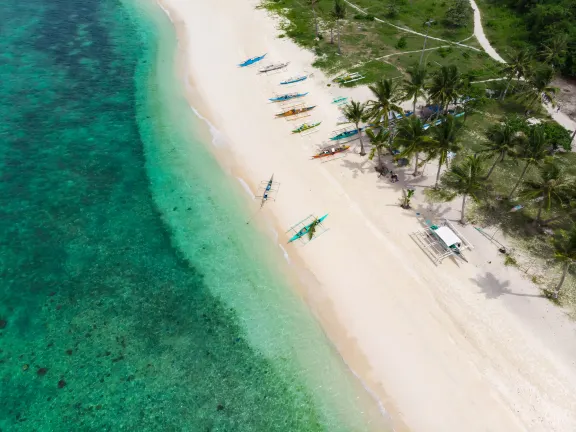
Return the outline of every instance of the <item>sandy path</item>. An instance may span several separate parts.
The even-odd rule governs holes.
[[[474,14],[474,34],[480,44],[485,52],[493,59],[501,63],[506,63],[504,59],[500,56],[492,46],[485,35],[482,24],[480,11],[475,1],[474,0],[470,0],[471,7],[473,8]]]
[[[330,231],[308,245],[284,245],[294,262],[304,262],[316,282],[306,284],[311,291],[309,302],[347,362],[383,402],[399,428],[404,424],[411,430],[427,432],[534,431],[576,431],[576,388],[574,324],[538,295],[538,290],[504,267],[494,248],[471,227],[465,233],[477,245],[468,265],[447,260],[436,268],[408,236],[421,226],[413,211],[404,211],[397,206],[400,183],[392,185],[373,171],[373,163],[353,152],[344,158],[325,163],[309,160],[319,143],[327,139],[340,113],[330,100],[337,95],[351,95],[364,101],[368,96],[365,88],[349,90],[327,87],[328,80],[318,70],[310,80],[290,90],[310,91],[307,101],[318,106],[308,120],[323,121],[319,132],[304,138],[289,134],[295,122],[273,119],[277,107],[266,102],[275,92],[283,92],[277,82],[288,75],[311,69],[312,55],[285,39],[278,39],[273,20],[248,0],[162,0],[189,46],[188,77],[199,95],[201,111],[220,131],[226,146],[221,150],[234,155],[233,172],[239,172],[252,188],[272,173],[282,184],[281,195],[262,213],[281,231],[310,214],[330,214],[326,224]],[[240,69],[235,66],[244,59],[267,51],[269,61],[291,60],[290,70],[283,75],[257,76],[255,69]],[[414,205],[429,218],[432,211],[418,201]],[[451,218],[458,216],[448,209],[437,208]],[[337,326],[326,318],[334,313],[337,318]],[[426,172],[436,172],[430,165]],[[406,174],[399,169],[401,180]]]

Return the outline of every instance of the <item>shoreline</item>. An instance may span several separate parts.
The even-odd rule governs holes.
[[[330,308],[319,308],[319,304],[324,302],[322,298],[311,299],[315,294],[318,283],[313,273],[306,265],[304,260],[296,253],[289,253],[279,240],[283,231],[279,221],[268,211],[265,215],[259,215],[265,224],[266,234],[280,250],[291,272],[281,271],[283,275],[292,289],[303,298],[313,316],[321,325],[322,330],[341,360],[363,388],[366,393],[378,406],[383,419],[389,423],[392,432],[409,432],[392,400],[375,381],[370,382],[369,375],[370,368],[365,360],[359,360],[355,354],[357,348],[354,344],[348,345],[336,342],[346,340],[346,331],[338,321],[334,310]],[[176,20],[165,0],[153,0],[168,17],[175,29],[177,38],[176,72],[184,87],[189,106],[195,116],[205,124],[210,133],[212,146],[209,150],[213,153],[220,165],[239,182],[242,189],[253,199],[255,194],[256,188],[232,154],[229,146],[225,143],[217,145],[213,142],[217,139],[222,139],[222,133],[214,124],[214,120],[209,108],[195,86],[190,68],[186,63],[188,51],[185,23]]]
[[[346,341],[346,331],[337,320],[335,311],[330,308],[318,308],[325,300],[319,297],[316,290],[318,283],[313,273],[306,265],[304,260],[296,253],[289,253],[281,242],[282,230],[280,222],[270,212],[260,211],[258,217],[263,224],[259,230],[280,249],[287,267],[279,270],[282,276],[292,290],[303,299],[310,313],[319,324],[322,331],[340,360],[355,378],[366,394],[377,406],[383,421],[389,424],[387,428],[391,432],[409,432],[387,394],[377,391],[377,384],[367,379],[369,367],[365,365],[366,361],[358,362],[354,353],[357,347],[352,344],[343,346],[334,341]],[[241,189],[253,200],[257,188],[230,151],[230,146],[225,142],[216,144],[217,140],[225,140],[223,134],[215,124],[212,113],[194,83],[192,72],[186,62],[188,51],[185,23],[175,20],[174,14],[164,0],[154,0],[155,4],[165,13],[174,27],[177,38],[177,50],[175,70],[184,87],[186,97],[189,107],[193,113],[205,126],[205,131],[198,131],[200,136],[209,131],[211,146],[208,150],[212,153],[221,167],[240,184]],[[373,431],[384,432],[379,427]],[[382,401],[389,400],[388,404]],[[350,359],[356,360],[350,363]]]
[[[375,321],[361,323],[364,329],[358,329],[359,322],[356,316],[350,315],[362,313],[359,308],[368,306],[371,302],[364,301],[346,308],[346,304],[350,297],[341,290],[347,286],[340,286],[339,293],[333,296],[330,288],[338,284],[335,278],[326,276],[325,263],[321,263],[308,249],[284,248],[279,244],[283,251],[288,250],[291,268],[296,272],[290,278],[299,294],[303,296],[334,346],[350,369],[360,380],[369,392],[373,392],[392,420],[396,431],[425,430],[425,426],[442,427],[444,431],[456,431],[461,425],[461,419],[472,420],[473,416],[491,413],[475,428],[469,430],[481,430],[482,426],[490,425],[504,431],[521,430],[531,416],[528,412],[523,412],[518,418],[505,408],[501,409],[502,399],[508,391],[505,385],[495,390],[482,377],[480,365],[486,354],[479,355],[480,347],[470,346],[470,341],[466,341],[467,331],[458,328],[458,323],[449,320],[464,322],[465,319],[454,320],[454,311],[449,311],[437,300],[452,301],[445,296],[433,294],[427,305],[422,305],[421,312],[431,314],[433,321],[441,321],[442,331],[436,331],[435,338],[441,335],[448,336],[449,342],[446,348],[456,345],[458,349],[453,352],[468,356],[472,365],[471,371],[465,371],[466,366],[458,365],[464,384],[452,388],[460,388],[463,392],[465,383],[470,389],[475,388],[481,392],[479,399],[472,395],[466,396],[474,405],[462,402],[461,406],[467,405],[469,411],[454,419],[435,419],[444,415],[436,411],[443,406],[448,412],[453,409],[444,403],[450,400],[450,388],[445,378],[457,376],[449,373],[444,377],[435,376],[436,384],[442,393],[447,393],[440,402],[429,401],[435,408],[428,407],[424,400],[414,402],[412,413],[406,413],[408,407],[405,402],[418,391],[419,382],[425,382],[426,370],[416,374],[421,378],[407,379],[410,374],[400,374],[402,378],[394,379],[395,371],[391,366],[396,364],[399,368],[424,366],[422,358],[411,359],[407,352],[397,361],[388,361],[376,368],[372,362],[381,360],[387,353],[381,350],[377,341],[381,338],[372,334],[375,330],[369,330],[368,324],[372,325]],[[190,62],[189,32],[186,23],[172,8],[178,6],[166,4],[172,0],[158,0],[158,4],[164,9],[175,26],[178,37],[178,43],[177,70],[186,84],[187,97],[192,109],[197,111],[210,124],[231,142],[223,147],[215,146],[211,149],[223,167],[228,170],[232,176],[243,179],[253,193],[259,177],[254,171],[260,170],[255,165],[254,151],[249,150],[262,151],[262,146],[254,149],[240,147],[233,137],[227,136],[225,131],[219,128],[229,119],[219,119],[217,114],[210,108],[210,100],[217,104],[216,98],[208,98],[193,85],[197,81],[207,82],[206,76],[196,79],[195,73],[186,62]],[[340,184],[334,174],[334,168],[330,172],[321,166],[318,170],[322,176],[316,175],[311,184],[322,186],[330,185],[335,190],[325,191],[330,197],[332,205],[336,200],[345,202],[349,216],[355,214],[366,225],[364,229],[372,239],[364,235],[362,244],[382,258],[398,263],[398,266],[390,265],[384,270],[401,271],[413,280],[407,287],[414,288],[414,284],[435,288],[446,282],[446,278],[425,276],[412,264],[404,262],[400,265],[403,252],[407,251],[393,244],[399,238],[385,226],[377,226],[364,211],[365,206],[372,215],[375,209],[371,207],[371,199],[364,193],[345,179],[345,185]],[[280,214],[282,210],[276,208],[276,203],[272,203],[274,209],[267,208],[259,217],[267,223],[271,223],[273,229],[281,239],[282,226],[288,226],[289,217]],[[388,333],[386,340],[391,353],[398,351],[415,349],[415,345],[408,343],[403,344],[401,336]],[[371,287],[363,292],[376,301],[386,301],[376,289],[379,278],[371,278],[364,276],[363,283],[357,283]],[[347,90],[335,89],[339,92],[353,95],[362,100],[366,92],[365,88]],[[382,321],[381,325],[410,325],[406,320],[397,317]],[[292,188],[292,198],[300,197],[305,190],[307,182],[301,181],[299,185]],[[319,246],[320,254],[336,260],[335,252],[330,253],[330,244]],[[342,240],[347,240],[346,246],[355,246],[355,241],[340,234],[339,242],[331,241],[332,246],[342,244]],[[468,274],[459,269],[451,272],[447,278],[461,278]],[[430,265],[420,256],[415,258],[409,257],[425,267]],[[415,221],[406,221],[406,217],[402,216],[402,226],[413,226]],[[311,142],[306,142],[301,146],[309,153],[313,147]],[[396,389],[388,395],[386,383],[390,383]],[[381,268],[373,259],[368,268],[375,269]],[[341,218],[334,223],[342,228],[346,222]],[[392,283],[398,285],[404,284],[397,275]],[[431,296],[430,291],[420,289],[420,295]],[[422,254],[418,248],[407,248],[415,254]],[[416,419],[414,414],[423,411],[423,419]],[[401,293],[397,291],[387,300],[394,300]],[[243,82],[245,77],[237,76],[229,78]],[[327,109],[325,114],[332,116],[336,109]],[[419,296],[415,295],[405,303],[419,300]],[[456,366],[458,362],[457,354],[452,360],[452,366]],[[511,320],[504,316],[503,321],[513,327]],[[420,332],[428,326],[423,323],[417,328]],[[397,403],[397,396],[401,392],[403,402]],[[281,127],[270,127],[269,131],[277,132]],[[350,192],[356,192],[353,199],[359,199],[358,203],[352,200]],[[322,81],[323,74],[315,69],[314,73],[320,76]],[[325,103],[330,92],[322,95]],[[438,355],[444,351],[441,345],[437,350]],[[450,369],[445,363],[443,359],[439,359],[441,364]],[[302,171],[314,169],[302,166]],[[309,53],[304,53],[302,57],[313,56]],[[248,140],[243,140],[242,144],[248,146]],[[363,345],[359,341],[359,336],[363,336]],[[440,306],[440,311],[429,310]],[[478,402],[485,405],[473,407]],[[390,209],[385,216],[392,216]],[[346,260],[337,263],[344,266]],[[248,88],[257,89],[249,83]],[[308,205],[315,201],[307,199]],[[372,310],[371,314],[383,312]],[[338,300],[338,306],[334,305],[334,300]],[[371,355],[365,351],[370,347]],[[321,91],[318,85],[314,91]],[[494,390],[501,395],[493,395]],[[366,176],[360,167],[361,175]],[[359,265],[363,261],[355,260]],[[504,405],[512,407],[509,402]],[[412,363],[404,364],[404,360]],[[513,367],[523,367],[519,364]],[[376,246],[375,241],[381,244]],[[453,398],[459,397],[456,393]],[[426,338],[425,332],[422,337]]]

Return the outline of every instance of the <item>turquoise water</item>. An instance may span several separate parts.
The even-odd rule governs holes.
[[[202,142],[208,140],[200,123],[190,113],[174,75],[174,35],[165,17],[152,18],[132,5],[110,0],[28,1],[5,0],[0,3],[0,337],[0,431],[34,431],[343,431],[382,430],[378,408],[360,389],[298,297],[282,280],[277,249],[259,232],[244,223],[250,212],[233,179],[222,171]]]

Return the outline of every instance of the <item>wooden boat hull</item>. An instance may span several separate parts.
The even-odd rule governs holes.
[[[278,70],[285,68],[289,65],[290,62],[285,62],[287,63],[282,63],[274,65],[270,65],[266,67],[259,70],[259,73],[266,73]]]
[[[278,114],[276,114],[276,117],[287,117],[303,113],[311,110],[315,108],[315,106],[310,106],[312,107],[306,107],[298,109],[292,109],[282,113]]]
[[[352,130],[354,131],[347,131],[339,134],[335,136],[330,138],[330,140],[336,141],[337,140],[343,139],[356,135],[360,131],[356,130]]]
[[[304,93],[297,93],[279,96],[274,98],[273,98],[268,99],[273,102],[282,102],[306,96],[308,92]]]
[[[265,54],[260,56],[259,56],[248,59],[239,65],[239,67],[244,67],[249,66],[262,60],[267,54]]]
[[[322,122],[318,122],[309,125],[305,124],[291,131],[294,134],[308,131],[320,125],[321,123]]]
[[[347,151],[349,148],[350,150],[350,146],[342,146],[342,147],[335,149],[332,153],[332,151],[325,153],[320,153],[316,155],[313,156],[313,159],[317,159],[330,156]]]
[[[291,84],[303,81],[307,79],[309,77],[307,76],[303,76],[298,78],[290,79],[288,80],[280,83],[280,85],[284,85]]]

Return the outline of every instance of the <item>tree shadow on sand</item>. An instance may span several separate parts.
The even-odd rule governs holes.
[[[476,279],[472,278],[470,280],[480,287],[481,291],[483,292],[487,299],[495,299],[505,294],[528,297],[543,297],[543,294],[526,294],[513,292],[509,289],[510,281],[499,281],[491,272],[486,272],[484,276],[478,276]]]

